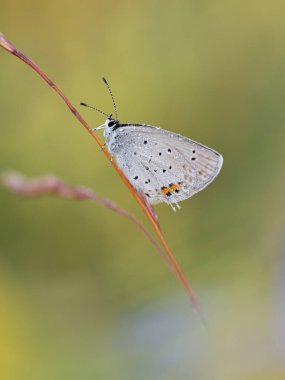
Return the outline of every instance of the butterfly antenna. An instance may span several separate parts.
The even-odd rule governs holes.
[[[86,103],[81,102],[80,105],[93,109],[102,114],[108,117],[109,117],[109,115],[101,110],[94,107],[86,104]]]
[[[105,77],[102,77],[103,82],[105,83],[111,96],[115,112],[116,119],[118,118],[117,111],[117,109],[114,97],[112,92],[110,86]]]

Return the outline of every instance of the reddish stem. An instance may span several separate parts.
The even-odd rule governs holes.
[[[161,231],[154,213],[142,198],[131,185],[126,177],[113,160],[111,160],[112,165],[131,192],[134,197],[153,226],[156,233],[165,250],[170,262],[171,262],[175,273],[178,279],[190,296],[193,306],[193,307],[200,316],[202,320],[204,320],[200,304],[178,263],[167,244]],[[51,87],[52,87],[63,100],[74,115],[89,133],[96,141],[103,151],[109,162],[111,158],[109,152],[105,149],[104,145],[95,133],[93,133],[90,127],[80,114],[63,93],[48,77],[38,66],[19,50],[0,32],[0,46],[23,61],[39,74],[47,83]]]

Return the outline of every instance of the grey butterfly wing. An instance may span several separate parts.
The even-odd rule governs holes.
[[[119,166],[136,189],[144,193],[152,204],[163,202],[174,204],[190,197],[204,188],[216,177],[221,168],[223,160],[221,155],[213,150],[184,136],[155,127],[146,125],[124,124],[116,130],[115,145],[110,150],[115,156]]]

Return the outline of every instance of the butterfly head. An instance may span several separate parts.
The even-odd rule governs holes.
[[[108,129],[112,129],[118,125],[119,124],[119,120],[117,119],[112,118],[112,115],[111,115],[106,119],[105,124],[105,128]]]
[[[104,126],[104,135],[106,139],[110,133],[116,129],[117,129],[118,125],[120,124],[118,119],[113,119],[111,114],[106,120]]]

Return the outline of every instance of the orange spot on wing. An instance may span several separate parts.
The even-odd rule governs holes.
[[[173,193],[175,191],[179,188],[183,187],[183,182],[179,182],[178,185],[172,184],[169,185],[169,187],[165,187],[165,186],[161,188],[161,193],[165,196],[169,195],[169,193]]]
[[[161,192],[164,196],[165,195],[169,192],[169,188],[165,187],[163,187],[161,188]]]

